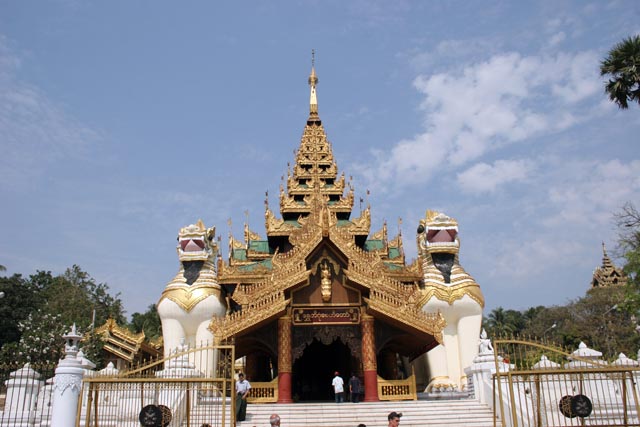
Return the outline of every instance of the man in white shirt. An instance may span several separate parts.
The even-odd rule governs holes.
[[[332,382],[333,388],[334,388],[335,400],[336,403],[340,403],[343,402],[344,398],[344,383],[343,379],[339,376],[339,372],[337,371],[333,374],[335,375]]]
[[[239,373],[238,378],[240,378],[236,382],[236,421],[244,421],[246,417],[247,400],[247,396],[251,388],[251,386],[248,380],[245,380],[243,373]]]

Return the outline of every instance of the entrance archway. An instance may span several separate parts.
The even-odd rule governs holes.
[[[331,384],[336,370],[347,384],[353,366],[357,366],[357,361],[353,360],[349,347],[338,338],[328,345],[323,344],[316,339],[306,346],[301,357],[294,362],[293,369],[293,390],[294,400],[301,401],[334,401],[333,389]]]

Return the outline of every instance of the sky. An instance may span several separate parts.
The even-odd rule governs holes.
[[[241,240],[243,222],[264,236],[264,201],[267,190],[271,209],[278,212],[278,188],[299,143],[308,114],[311,49],[315,49],[319,111],[340,171],[353,178],[356,196],[372,206],[372,233],[387,222],[391,238],[401,229],[408,261],[416,257],[416,227],[427,209],[439,210],[459,220],[460,263],[480,285],[486,300],[485,315],[497,307],[520,310],[539,305],[561,305],[584,295],[602,258],[602,241],[614,256],[617,237],[613,216],[626,202],[640,204],[640,107],[621,111],[606,98],[598,64],[614,44],[640,31],[639,1],[400,1],[365,0],[213,2],[34,0],[0,2],[0,265],[27,276],[43,269],[58,274],[76,264],[123,299],[127,315],[144,311],[157,300],[179,267],[175,246],[178,229],[201,219],[222,237],[221,251],[226,260],[229,232]]]

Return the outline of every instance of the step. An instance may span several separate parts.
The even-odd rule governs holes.
[[[356,427],[360,422],[369,427],[384,427],[388,425],[387,414],[393,411],[402,412],[401,427],[448,426],[493,427],[493,414],[490,408],[473,399],[463,400],[439,401],[366,402],[358,403],[343,403],[339,404],[325,402],[321,403],[273,404],[252,404],[248,405],[246,421],[238,423],[238,427],[259,427],[268,425],[269,416],[274,413],[280,415],[283,427]]]

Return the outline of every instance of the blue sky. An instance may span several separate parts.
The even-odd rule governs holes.
[[[353,177],[357,200],[369,191],[375,232],[386,219],[392,232],[401,224],[408,259],[415,258],[415,228],[427,209],[441,210],[460,221],[461,264],[481,284],[489,311],[497,307],[524,309],[536,305],[562,304],[585,294],[594,268],[601,264],[601,241],[613,251],[617,237],[611,216],[626,202],[640,201],[640,107],[621,112],[605,98],[598,63],[611,47],[623,38],[640,32],[640,4],[636,1],[393,1],[174,2],[158,1],[4,1],[0,1],[0,238],[0,262],[11,273],[33,274],[37,269],[60,273],[75,263],[120,294],[129,315],[154,303],[178,269],[175,241],[179,228],[202,218],[207,226],[216,225],[226,259],[230,217],[238,239],[248,210],[250,227],[264,235],[264,193],[269,190],[271,208],[276,211],[278,187],[300,139],[308,111],[311,48],[316,50],[319,109],[340,170]]]

